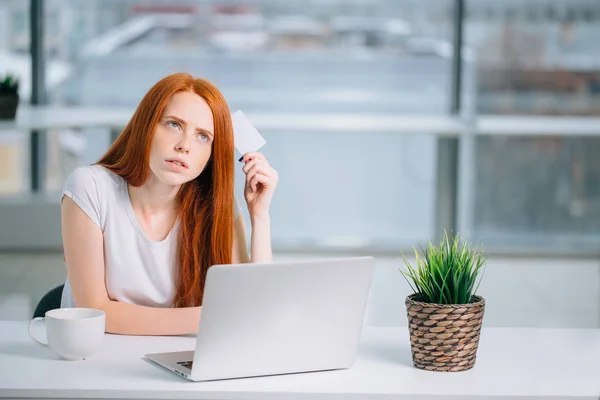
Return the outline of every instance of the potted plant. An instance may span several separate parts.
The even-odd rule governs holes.
[[[483,298],[475,294],[483,275],[483,268],[486,261],[481,250],[471,246],[457,236],[449,237],[446,231],[438,247],[429,242],[419,255],[415,247],[416,266],[411,265],[404,256],[405,267],[401,272],[413,290],[412,294],[407,297],[405,302],[408,318],[411,349],[414,366],[421,369],[436,371],[464,371],[472,368],[475,363],[484,311],[485,302]]]
[[[19,79],[13,74],[8,73],[3,76],[0,76],[0,119],[14,119],[16,115],[16,112],[19,100],[19,96],[18,92],[19,86]]]

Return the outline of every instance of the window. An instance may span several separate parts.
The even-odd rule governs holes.
[[[368,127],[343,129],[344,116],[368,119],[379,116],[446,114],[449,107],[451,1],[348,1],[322,2],[223,1],[193,2],[178,1],[158,3],[150,1],[80,2],[72,10],[75,27],[82,18],[95,30],[89,40],[78,42],[78,31],[71,31],[68,43],[77,45],[71,73],[49,91],[54,104],[121,107],[133,111],[148,87],[163,76],[175,71],[186,71],[213,81],[223,92],[233,110],[242,109],[248,115],[299,118],[318,123],[318,118],[332,118],[341,122],[342,129],[297,129],[293,123],[275,131],[263,130],[268,145],[263,150],[283,177],[273,205],[273,241],[320,244],[390,243],[430,237],[432,227],[435,150],[435,134],[389,134]],[[72,165],[95,162],[99,155],[85,149],[106,149],[106,133],[98,135],[72,132],[54,137],[55,164],[49,177],[53,182],[62,183]],[[66,146],[72,141],[78,144],[81,137],[85,146]]]
[[[597,189],[599,165],[595,156],[600,150],[600,135],[579,137],[575,119],[570,128],[556,136],[480,137],[475,140],[473,151],[475,176],[472,188],[473,209],[466,212],[472,216],[474,234],[486,242],[505,247],[531,247],[562,251],[597,250],[600,243],[600,194]],[[478,115],[507,116],[568,116],[586,118],[600,115],[600,96],[597,89],[600,78],[600,52],[594,40],[600,33],[600,23],[584,18],[592,2],[559,2],[566,8],[562,14],[554,13],[558,5],[528,4],[528,12],[540,16],[534,20],[524,20],[514,17],[483,22],[466,20],[467,45],[475,48],[478,56],[476,90]],[[552,127],[552,121],[541,118],[538,125],[541,132]],[[467,7],[475,6],[479,2],[467,1]],[[516,3],[510,2],[510,7],[517,7]]]

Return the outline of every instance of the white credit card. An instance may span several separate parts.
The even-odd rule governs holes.
[[[266,144],[265,140],[251,122],[242,111],[236,111],[232,116],[232,120],[234,135],[234,143],[235,147],[241,155],[243,155],[249,152],[253,152],[257,151]]]

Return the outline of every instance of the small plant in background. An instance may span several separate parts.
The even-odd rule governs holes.
[[[406,269],[401,272],[416,295],[414,299],[421,302],[439,304],[467,304],[472,302],[482,278],[484,265],[486,261],[481,250],[469,246],[465,240],[461,240],[458,236],[449,237],[446,231],[441,243],[437,246],[429,242],[425,249],[421,248],[421,255],[415,247],[416,267],[412,265],[404,258]]]
[[[8,73],[0,77],[0,95],[18,95],[19,83],[19,79],[15,74]]]
[[[18,92],[19,88],[19,80],[17,76],[7,72],[5,75],[0,75],[0,120],[11,120],[15,119],[19,101],[19,96]]]

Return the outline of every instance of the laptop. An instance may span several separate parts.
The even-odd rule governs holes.
[[[355,361],[371,284],[375,261],[374,257],[353,257],[314,260],[218,265],[208,268],[200,322],[194,351],[145,354],[146,358],[191,381],[203,381],[263,376],[350,368]]]

